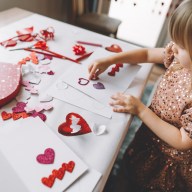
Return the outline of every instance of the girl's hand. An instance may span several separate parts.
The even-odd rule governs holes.
[[[174,44],[172,41],[165,47],[164,54],[164,61],[165,67],[167,67],[168,68],[171,63],[172,63],[174,58],[174,54],[172,50],[172,48]]]
[[[130,95],[126,95],[122,93],[118,93],[110,97],[114,100],[111,102],[110,101],[110,105],[114,107],[113,110],[115,112],[129,113],[135,115],[140,116],[145,109],[146,107],[140,100],[135,97]]]
[[[96,78],[107,69],[110,65],[111,64],[107,64],[107,63],[104,59],[102,60],[97,60],[93,62],[93,63],[89,65],[88,69],[89,73],[89,79],[93,79]]]

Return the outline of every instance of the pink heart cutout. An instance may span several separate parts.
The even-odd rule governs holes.
[[[54,150],[51,148],[47,148],[44,152],[44,154],[39,154],[36,158],[37,161],[42,164],[52,164],[54,162],[55,154]]]

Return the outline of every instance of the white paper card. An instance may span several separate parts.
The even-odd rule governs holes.
[[[113,112],[111,107],[110,106],[106,106],[100,103],[94,99],[77,90],[70,86],[68,86],[65,88],[60,85],[64,84],[61,76],[61,78],[54,83],[47,92],[47,94],[51,95],[51,96],[60,100],[71,104],[89,111],[94,113],[98,114],[107,118],[111,118]]]
[[[82,174],[86,172],[87,167],[78,156],[69,149],[39,118],[26,118],[28,119],[21,120],[8,124],[0,129],[0,149],[3,154],[9,162],[18,175],[24,183],[30,192],[38,191],[45,192],[59,192],[63,191],[79,178]],[[48,177],[52,172],[53,169],[59,169],[63,163],[67,163],[71,160],[75,162],[75,166],[72,173],[66,172],[62,180],[56,179],[54,184],[51,189],[41,183],[41,179],[44,177]],[[54,149],[55,153],[55,158],[53,164],[41,164],[36,161],[37,154],[43,154],[46,148],[50,148]]]
[[[85,81],[81,83],[81,78],[86,79],[88,79],[88,65],[97,59],[108,56],[114,54],[101,48],[102,49],[98,48],[90,57],[90,58],[85,61],[82,66],[78,66],[78,65],[71,67],[63,76],[62,80],[73,87],[86,94],[95,99],[106,106],[110,106],[108,104],[112,95],[118,92],[124,92],[132,82],[140,68],[140,66],[138,65],[134,65],[126,64],[115,73],[115,76],[110,76],[109,77],[108,72],[110,72],[112,67],[114,67],[113,65],[109,67],[106,71],[99,76],[99,80],[92,80],[86,85],[82,85]],[[98,82],[102,83],[104,85],[105,89],[96,89],[93,85],[98,83]]]

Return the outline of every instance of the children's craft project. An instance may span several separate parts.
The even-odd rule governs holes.
[[[83,174],[87,171],[87,167],[79,157],[65,144],[59,139],[57,135],[38,118],[28,118],[26,119],[7,124],[0,129],[0,149],[2,154],[23,183],[23,185],[27,187],[28,191],[39,192],[58,192],[64,191],[71,185]],[[38,159],[42,162],[40,163],[37,162],[36,158],[38,154],[43,156]],[[50,164],[41,164],[44,163],[52,163]]]
[[[63,75],[62,80],[67,83],[67,84],[89,96],[106,106],[109,106],[110,98],[112,95],[118,92],[125,92],[135,77],[141,66],[137,65],[126,64],[123,68],[119,69],[121,65],[116,64],[115,66],[111,66],[103,73],[99,76],[100,80],[94,80],[94,84],[98,84],[95,86],[103,89],[96,89],[92,82],[91,81],[85,86],[81,86],[83,85],[79,83],[79,74],[81,74],[81,79],[87,79],[89,75],[88,72],[88,65],[93,62],[97,59],[102,57],[106,57],[115,53],[107,51],[106,50],[101,48],[97,48],[97,50],[86,60],[82,66],[74,66],[72,67]],[[115,74],[114,78],[110,76],[109,77],[108,72],[112,70],[113,67],[117,68],[118,67],[119,72]],[[103,83],[104,87],[100,84]]]
[[[86,134],[92,132],[88,124],[83,117],[78,114],[74,113],[69,113],[66,117],[66,122],[62,123],[58,128],[58,132],[63,135],[68,136],[72,136]]]
[[[1,61],[0,66],[0,102],[0,106],[2,106],[9,102],[10,101],[14,98],[16,97],[16,96],[19,92],[21,85],[21,69],[19,65],[16,65],[8,63],[2,63]]]

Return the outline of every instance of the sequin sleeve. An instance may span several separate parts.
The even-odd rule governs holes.
[[[181,122],[182,128],[184,128],[184,129],[191,139],[192,139],[192,106],[191,108],[184,110],[184,111],[180,118]]]
[[[172,50],[173,42],[171,42],[167,44],[164,50],[164,64],[167,69],[173,61],[174,57],[174,54]]]

